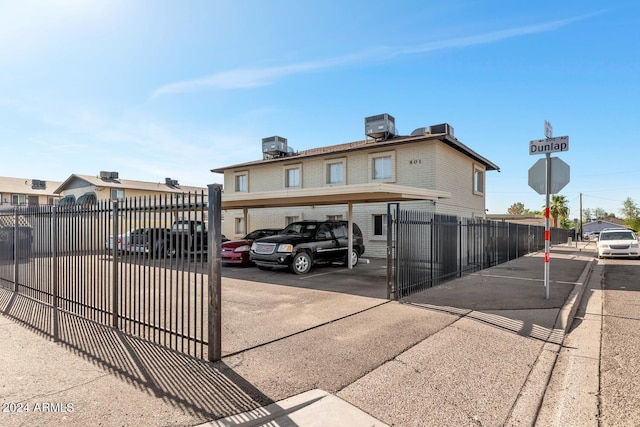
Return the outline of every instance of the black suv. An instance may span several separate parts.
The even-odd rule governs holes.
[[[314,264],[319,263],[338,261],[348,263],[347,253],[350,253],[353,267],[357,264],[359,258],[365,251],[364,240],[360,229],[354,222],[353,227],[353,245],[352,250],[348,252],[348,222],[339,220],[328,220],[326,221],[303,221],[291,223],[277,235],[258,239],[252,245],[250,252],[250,260],[262,269],[269,269],[280,266],[288,266],[295,274],[307,274]]]

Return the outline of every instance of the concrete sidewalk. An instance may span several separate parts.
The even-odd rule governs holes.
[[[340,425],[507,425],[534,424],[565,333],[570,326],[593,264],[593,254],[577,246],[552,247],[550,299],[544,299],[542,254],[533,254],[443,284],[414,296],[403,303],[381,301],[364,309],[278,340],[224,357],[222,362],[212,364],[183,355],[101,325],[60,313],[60,342],[52,342],[46,306],[0,288],[0,331],[4,340],[0,352],[0,425],[217,425],[288,425],[311,426]]]

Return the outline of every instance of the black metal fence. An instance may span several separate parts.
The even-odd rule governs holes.
[[[121,201],[103,201],[93,205],[62,208],[43,206],[17,208],[11,212],[0,212],[0,285],[63,310],[116,328],[201,358],[207,358],[208,330],[207,230],[203,225],[208,217],[208,200],[205,193],[152,198],[134,198]]]
[[[388,248],[387,270],[388,294],[389,298],[400,299],[454,278],[500,264],[532,252],[544,250],[545,246],[544,233],[545,227],[541,226],[492,221],[476,218],[461,218],[456,216],[437,214],[421,211],[399,209],[399,204],[388,204],[387,226]],[[553,228],[550,232],[550,244],[566,243],[572,235],[571,230]]]

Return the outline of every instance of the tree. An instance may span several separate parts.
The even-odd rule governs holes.
[[[594,211],[594,219],[601,219],[610,216],[603,208],[596,208]]]
[[[521,215],[525,212],[525,208],[523,203],[519,202],[516,202],[510,206],[507,212],[508,214],[515,215]]]
[[[583,221],[588,221],[592,219],[592,214],[591,209],[587,208],[585,209],[583,209]]]
[[[569,215],[569,209],[567,205],[567,200],[565,196],[561,195],[552,195],[551,203],[549,207],[550,211],[550,215],[553,219],[553,227],[557,227],[559,221],[563,224],[565,220]]]
[[[632,229],[636,230],[640,229],[640,209],[637,205],[632,199],[628,197],[623,203],[623,208],[619,211],[623,217],[626,226]]]

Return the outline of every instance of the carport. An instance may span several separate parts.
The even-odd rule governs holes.
[[[239,193],[222,194],[222,186],[218,184],[209,184],[209,246],[210,256],[208,277],[209,297],[209,359],[213,361],[221,360],[221,330],[222,326],[221,311],[221,273],[220,245],[212,242],[220,242],[222,231],[222,210],[235,209],[242,209],[245,224],[248,224],[248,209],[287,207],[333,205],[348,205],[349,247],[353,246],[353,205],[367,203],[435,200],[452,197],[450,192],[404,186],[388,183],[368,183],[327,187],[281,190],[265,192]],[[353,267],[349,256],[349,269]]]
[[[386,183],[369,183],[367,184],[344,185],[338,186],[301,189],[291,189],[275,191],[252,193],[234,193],[222,195],[221,210],[234,209],[242,209],[245,223],[248,230],[248,210],[258,208],[290,207],[305,206],[336,205],[348,205],[349,241],[349,247],[353,246],[353,205],[357,203],[394,202],[424,200],[434,200],[451,197],[451,193],[443,191],[431,190]],[[352,268],[350,257],[348,268]]]

